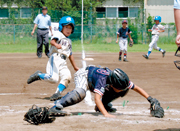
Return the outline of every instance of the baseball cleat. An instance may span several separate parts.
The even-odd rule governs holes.
[[[50,101],[55,101],[62,98],[62,97],[59,91],[58,92],[53,94],[50,98]]]
[[[149,57],[147,55],[143,55],[144,58],[148,59]]]
[[[119,57],[119,61],[121,61],[121,57]]]
[[[27,81],[28,85],[29,84],[35,81],[40,80],[40,78],[38,74],[41,74],[42,72],[38,70],[39,71],[37,71],[33,74],[31,75]]]
[[[163,58],[164,57],[166,52],[165,49],[162,53]]]
[[[124,62],[128,62],[128,61],[125,57],[123,60]]]
[[[67,115],[67,112],[66,111],[62,111],[61,109],[54,106],[53,107],[49,109],[49,115],[52,116],[63,116]]]
[[[50,55],[49,54],[45,55],[49,58],[50,58]]]

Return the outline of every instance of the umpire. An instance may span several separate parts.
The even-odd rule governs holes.
[[[49,52],[49,37],[48,39],[49,30],[50,28],[51,34],[52,35],[53,35],[52,31],[51,22],[51,18],[48,14],[47,16],[47,7],[43,6],[45,7],[42,7],[42,14],[38,14],[34,21],[35,25],[34,23],[34,27],[31,33],[31,35],[33,35],[36,28],[37,27],[38,27],[37,32],[37,54],[38,58],[41,58],[42,57],[43,47],[43,43],[45,47],[45,53],[48,58],[50,57]]]

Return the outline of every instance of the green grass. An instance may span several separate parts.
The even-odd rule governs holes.
[[[24,42],[23,44],[19,43],[13,44],[0,44],[0,53],[35,53],[36,51],[36,46],[37,48],[36,42],[34,39],[32,42],[26,43]],[[108,53],[119,52],[119,45],[117,44],[107,44],[99,43],[101,44],[95,43],[97,44],[90,43],[88,44],[84,43],[84,48],[86,52],[93,52]],[[147,52],[149,47],[148,44],[134,44],[134,46],[132,47],[128,47],[128,52]],[[177,48],[176,44],[175,43],[173,44],[158,44],[159,47],[167,51],[168,52],[174,52]],[[81,41],[76,41],[72,43],[72,46],[73,52],[81,52],[82,48]]]

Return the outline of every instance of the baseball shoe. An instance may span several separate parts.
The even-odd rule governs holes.
[[[121,57],[119,57],[119,61],[121,61]]]
[[[112,108],[112,104],[110,102],[108,105],[104,106],[108,113],[109,112],[116,112],[118,110],[116,108]],[[100,111],[96,105],[94,109],[96,112],[100,112]]]
[[[165,49],[162,53],[163,58],[164,57],[166,52]]]
[[[42,54],[40,54],[39,53],[38,58],[41,58],[42,56]]]
[[[125,57],[123,60],[124,62],[128,62],[128,61]]]
[[[27,81],[28,85],[29,84],[35,81],[40,80],[41,80],[38,74],[41,74],[42,72],[38,70],[39,71],[37,71],[33,74],[31,75]]]
[[[147,59],[150,58],[148,56],[144,54],[143,57]]]
[[[49,54],[45,55],[49,58],[50,58],[50,55]]]
[[[63,116],[67,115],[67,112],[66,111],[62,111],[61,109],[54,106],[53,107],[49,109],[49,115],[52,116]]]
[[[58,92],[53,94],[50,98],[50,101],[55,101],[62,98],[62,97],[59,91]]]

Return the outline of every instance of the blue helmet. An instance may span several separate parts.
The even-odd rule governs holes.
[[[75,23],[73,18],[69,16],[65,16],[61,18],[59,22],[59,31],[62,31],[63,27],[63,26],[67,25],[71,25],[72,27],[72,32],[73,34],[74,30]]]
[[[161,16],[155,16],[154,20],[159,20],[160,23],[161,21]]]

